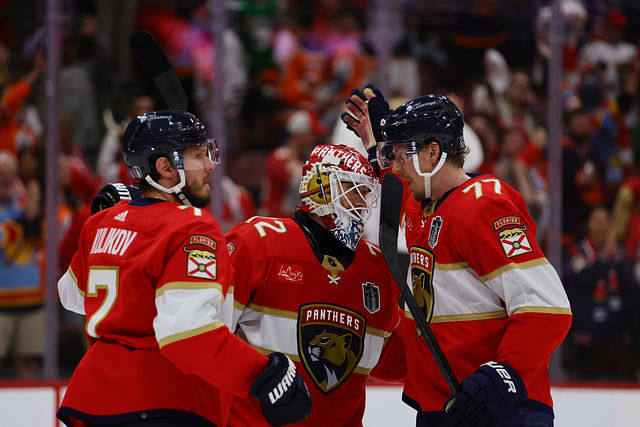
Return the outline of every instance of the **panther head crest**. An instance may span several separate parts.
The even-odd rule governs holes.
[[[341,335],[330,333],[325,330],[309,342],[308,351],[311,361],[317,363],[321,363],[327,377],[319,384],[327,390],[328,390],[341,381],[343,376],[348,375],[353,369],[357,361],[356,354],[351,350],[352,334],[348,333]]]

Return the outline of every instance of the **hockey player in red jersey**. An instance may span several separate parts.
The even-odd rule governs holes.
[[[263,356],[231,333],[221,320],[224,305],[233,303],[226,298],[232,273],[224,238],[217,221],[204,210],[211,198],[210,177],[218,160],[217,145],[208,136],[202,123],[192,114],[177,110],[164,110],[138,116],[128,125],[123,141],[125,161],[133,177],[139,180],[142,199],[123,201],[90,217],[82,228],[78,248],[66,273],[58,282],[60,300],[65,308],[86,316],[85,329],[90,345],[74,372],[57,415],[67,426],[107,425],[116,426],[226,426],[233,396],[261,405],[262,413],[272,424],[282,425],[303,419],[310,410],[310,394],[292,362],[282,352]]]
[[[569,303],[557,273],[547,260],[535,239],[535,225],[519,193],[491,175],[468,176],[462,169],[466,150],[462,136],[462,114],[448,98],[438,95],[426,95],[410,101],[391,111],[381,97],[366,89],[366,95],[356,91],[346,103],[350,114],[343,117],[344,122],[359,134],[381,169],[390,168],[406,182],[412,196],[404,200],[404,218],[406,239],[410,254],[410,275],[415,298],[457,377],[461,382],[457,396],[453,397],[430,352],[416,332],[416,325],[409,313],[401,328],[406,357],[407,373],[404,384],[403,400],[418,411],[416,425],[421,426],[446,425],[553,426],[553,414],[548,369],[551,354],[564,338],[572,321]]]
[[[390,371],[377,365],[386,342],[399,323],[401,312],[398,305],[399,294],[378,246],[361,238],[364,224],[379,193],[377,179],[366,158],[353,149],[336,145],[321,145],[316,147],[303,167],[300,188],[301,205],[294,218],[255,217],[234,228],[226,235],[234,271],[235,310],[234,317],[238,335],[243,336],[251,346],[266,354],[275,351],[284,353],[294,360],[298,370],[311,390],[314,405],[310,417],[295,425],[332,426],[361,426],[365,403],[365,384],[369,374],[388,379],[400,380],[404,373]],[[235,399],[229,424],[234,427],[264,425],[257,403]]]

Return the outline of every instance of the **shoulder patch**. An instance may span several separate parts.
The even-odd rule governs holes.
[[[516,216],[506,216],[501,218],[500,218],[493,223],[494,230],[496,231],[504,227],[516,225],[517,226],[521,226],[523,225],[521,220],[520,217]]]
[[[527,253],[532,252],[532,245],[529,243],[528,238],[525,232],[526,227],[523,224],[523,226],[504,229],[498,233],[499,239],[506,256],[509,258]]]
[[[191,245],[196,244],[203,245],[208,247],[214,251],[216,251],[217,247],[217,244],[215,240],[207,236],[201,235],[192,235],[189,239],[189,244]]]
[[[234,242],[228,242],[227,245],[227,249],[230,255],[234,253],[236,249],[236,246]]]
[[[184,250],[187,254],[187,269],[186,274],[187,276],[210,280],[217,280],[217,265],[216,254],[210,251],[195,249],[187,249],[185,246]]]

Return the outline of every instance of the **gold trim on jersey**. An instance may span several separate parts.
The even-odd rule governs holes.
[[[510,263],[498,268],[490,273],[481,277],[479,278],[485,282],[495,278],[501,274],[507,271],[514,269],[524,269],[544,265],[549,264],[547,258],[543,257],[525,262],[519,263]]]
[[[251,303],[246,307],[254,311],[264,313],[262,314],[272,315],[277,317],[288,318],[297,320],[298,316],[297,313],[292,312],[284,310],[276,309],[260,306]],[[391,332],[380,329],[367,326],[365,329],[365,334],[368,334],[385,338],[391,335]],[[241,311],[246,308],[239,303],[234,301],[234,308],[235,308]]]
[[[247,307],[254,311],[278,317],[288,318],[297,320],[299,313],[290,311],[277,309],[261,306],[251,303]]]
[[[216,282],[215,283],[207,282],[196,282],[178,281],[176,282],[169,282],[163,285],[156,290],[156,297],[161,296],[165,291],[179,289],[183,290],[204,289],[218,289],[222,294],[222,285]]]
[[[561,314],[572,315],[572,312],[570,308],[558,307],[533,306],[528,306],[526,307],[522,307],[514,311],[513,315],[524,313],[535,313],[556,314]]]
[[[432,318],[430,323],[441,323],[463,321],[485,320],[487,319],[506,318],[507,316],[505,310],[499,310],[499,311],[476,313],[445,315],[435,316]],[[409,311],[405,311],[405,316],[414,320],[415,320]]]
[[[368,334],[385,338],[389,337],[392,333],[381,329],[380,329],[367,326],[364,334]]]
[[[81,290],[79,286],[78,285],[78,281],[76,276],[71,267],[72,266],[69,266],[68,271],[75,285],[76,289],[80,295],[84,298],[85,296],[85,292]]]
[[[448,271],[463,270],[467,268],[470,268],[470,266],[467,262],[463,262],[444,264],[436,262],[435,265],[435,269],[439,270]]]
[[[159,347],[161,348],[169,344],[189,338],[208,332],[212,331],[225,325],[220,321],[216,321],[206,325],[187,331],[171,335],[161,339],[158,342]]]

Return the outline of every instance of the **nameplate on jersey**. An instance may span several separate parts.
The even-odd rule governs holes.
[[[499,239],[506,256],[510,258],[516,256],[532,252],[532,247],[525,232],[526,226],[522,222],[518,216],[507,216],[494,221],[494,230],[497,231]]]
[[[187,254],[187,267],[186,276],[210,280],[216,280],[217,276],[217,265],[216,254],[210,251],[197,249],[188,249],[185,246],[184,250]]]
[[[425,248],[417,246],[411,246],[409,251],[410,257],[410,263],[411,277],[414,299],[428,324],[433,316],[434,296],[433,282],[434,260],[434,256],[432,252]],[[419,335],[421,331],[417,331]]]
[[[91,247],[90,254],[96,254],[107,253],[113,255],[123,256],[137,235],[137,233],[130,230],[110,227],[105,228],[100,228],[97,230]]]
[[[364,348],[364,338],[366,330],[366,318],[359,313],[344,307],[331,304],[313,303],[300,306],[298,316],[298,351],[300,359],[316,387],[325,394],[332,392],[342,384],[352,373],[362,356]]]

